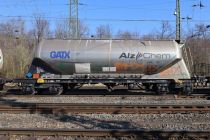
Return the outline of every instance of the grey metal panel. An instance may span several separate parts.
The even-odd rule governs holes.
[[[110,73],[126,73],[145,74],[149,75],[158,73],[170,67],[182,59],[181,47],[174,41],[151,41],[129,40],[43,40],[37,48],[36,57],[41,59],[47,63],[53,68],[59,71],[64,74],[72,74],[76,73],[75,68],[75,63],[90,63],[91,67],[91,73],[103,73],[103,67],[115,67],[117,72],[110,71]]]
[[[80,73],[84,74],[87,73],[91,73],[90,67],[90,63],[75,63],[75,69],[76,73]]]

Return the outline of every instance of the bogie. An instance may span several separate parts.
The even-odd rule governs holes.
[[[54,86],[55,85],[49,87],[49,93],[55,95],[61,95],[64,91],[64,87],[61,85],[56,85]]]
[[[24,94],[33,95],[37,93],[37,91],[33,85],[31,86],[23,86],[22,89],[22,93]]]

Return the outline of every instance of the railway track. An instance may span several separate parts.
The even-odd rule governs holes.
[[[83,94],[79,95],[81,94],[73,95],[75,94],[69,95],[57,95],[59,96],[53,95],[24,95],[20,94],[16,95],[14,94],[10,94],[2,93],[1,95],[0,93],[0,97],[16,98],[20,97],[29,98],[27,99],[33,98],[52,97],[56,97],[54,98],[59,97],[120,97],[124,98],[129,97],[142,97],[140,96],[145,97],[159,98],[172,99],[180,100],[187,99],[203,99],[210,100],[210,96],[208,95],[202,94],[204,95],[200,94],[195,94],[190,96],[180,95],[166,95],[162,96],[158,95],[147,95],[143,94],[145,95],[139,94],[121,94],[123,95],[119,94]]]
[[[183,105],[172,105],[168,104],[140,105],[139,104],[135,105],[125,104],[121,105],[117,104],[83,104],[61,103],[34,103],[2,102],[1,100],[0,105],[0,112],[9,113],[29,113],[34,114],[32,113],[50,114],[54,114],[81,113],[86,113],[91,114],[98,113],[119,114],[146,114],[167,113],[209,113],[210,111],[210,104],[202,104],[194,105],[196,104],[190,105],[189,104]]]
[[[5,139],[16,138],[25,136],[28,139],[35,139],[38,137],[47,138],[45,137],[50,137],[55,139],[58,140],[62,139],[62,137],[70,137],[80,139],[96,138],[105,139],[117,138],[130,139],[136,139],[134,140],[141,139],[191,139],[203,139],[201,140],[207,139],[205,140],[210,139],[210,131],[168,131],[148,130],[127,130],[122,129],[116,130],[117,129],[109,130],[102,130],[82,129],[84,130],[78,129],[71,130],[67,129],[0,129],[0,139]]]

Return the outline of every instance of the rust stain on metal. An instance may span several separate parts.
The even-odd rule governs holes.
[[[174,74],[172,75],[176,74],[179,69],[179,67],[173,67],[169,68],[159,73],[161,77],[162,76],[166,76],[170,75]]]
[[[145,73],[150,74],[152,74],[158,71],[158,69],[156,65],[148,65]]]
[[[115,63],[116,70],[119,72],[122,71],[137,70],[143,70],[145,66],[143,65],[145,64],[134,63],[130,63],[119,62]]]

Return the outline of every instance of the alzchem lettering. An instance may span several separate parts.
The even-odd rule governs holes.
[[[136,59],[136,61],[144,59],[162,59],[160,60],[166,59],[170,59],[170,57],[171,59],[170,54],[160,54],[146,53],[139,53],[141,52],[135,53],[124,53],[124,52],[120,55],[119,59]]]

